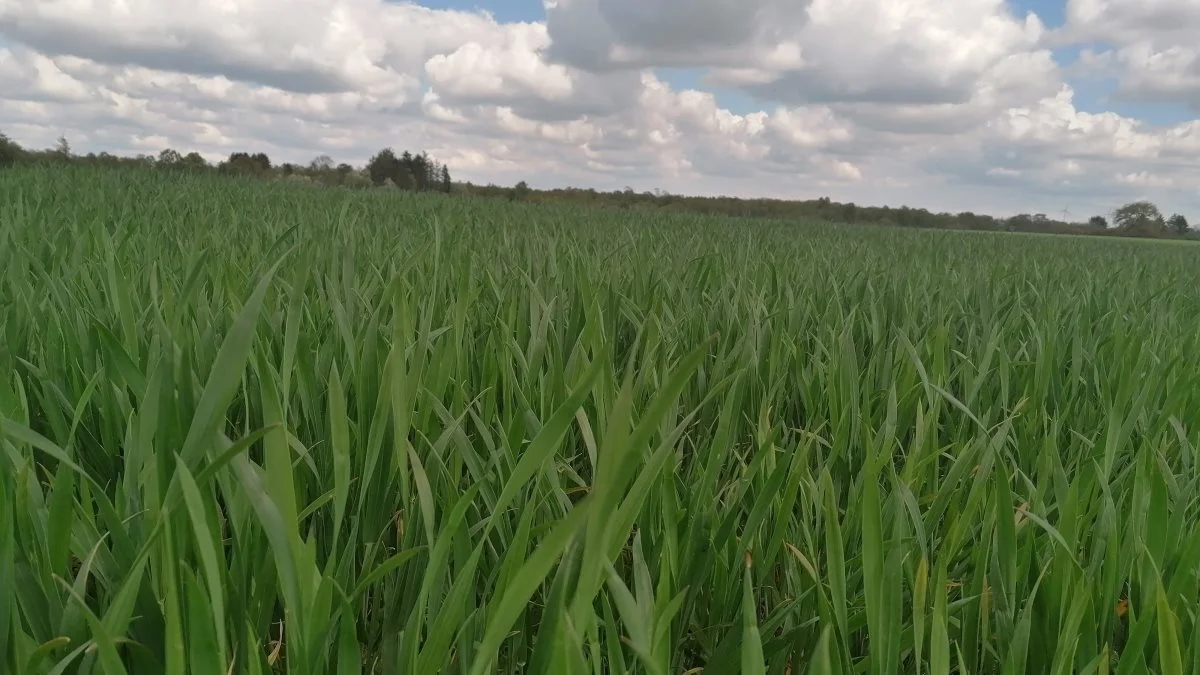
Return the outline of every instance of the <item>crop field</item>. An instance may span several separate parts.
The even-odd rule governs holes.
[[[1119,240],[922,231],[584,210],[383,191],[357,192],[202,176],[67,167],[0,173],[0,672],[25,674],[595,674],[1180,674],[1200,671],[1200,247]]]

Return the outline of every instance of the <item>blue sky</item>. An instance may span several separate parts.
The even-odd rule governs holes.
[[[280,26],[292,0],[237,0],[238,22],[215,0],[101,0],[77,4],[71,15],[52,11],[44,0],[2,0],[0,15],[0,130],[30,147],[47,147],[65,133],[79,152],[157,153],[168,147],[220,159],[234,150],[265,150],[276,161],[307,162],[321,153],[359,166],[382,147],[418,148],[447,163],[459,178],[483,183],[658,188],[682,193],[834,199],[1006,214],[1024,211],[1104,213],[1132,198],[1154,198],[1164,209],[1200,213],[1200,124],[1196,110],[1154,99],[1200,100],[1200,85],[1188,65],[1200,57],[1200,9],[1195,0],[1104,0],[1097,15],[1070,28],[1114,41],[1086,47],[1122,54],[1112,71],[1087,74],[1075,65],[1082,45],[1057,50],[1054,69],[1024,34],[1020,21],[1031,11],[1052,31],[1064,23],[1065,0],[934,0],[827,0],[822,31],[808,33],[801,48],[813,67],[793,70],[796,0],[561,0],[555,22],[547,28],[542,0],[418,0],[432,12],[404,0],[306,0],[309,10]],[[745,76],[765,76],[765,87],[714,87],[704,77],[714,49]],[[663,87],[611,62],[612,46],[659,64],[678,63],[693,67],[655,69]],[[894,12],[921,18],[923,31],[895,22],[863,22],[864,12]],[[612,13],[597,27],[596,2],[640,10]],[[716,105],[677,93],[687,89],[712,92]],[[1142,100],[1120,100],[1118,87],[1135,85]],[[1072,102],[1054,99],[1069,72]],[[130,23],[124,7],[148,19]],[[1156,24],[1173,31],[1145,31]]]
[[[1074,78],[1069,81],[1076,93],[1075,103],[1080,110],[1091,112],[1111,111],[1125,116],[1138,118],[1149,124],[1164,126],[1179,123],[1193,118],[1194,114],[1183,104],[1160,103],[1132,103],[1120,100],[1114,96],[1117,90],[1117,80],[1112,77]],[[1010,5],[1018,15],[1030,12],[1037,14],[1044,24],[1051,29],[1061,28],[1065,19],[1065,0],[1009,0]],[[1065,66],[1075,61],[1083,46],[1078,45],[1055,50],[1055,59]],[[1103,45],[1092,45],[1093,51],[1103,50]]]
[[[481,10],[491,13],[498,20],[502,22],[527,21],[538,21],[543,19],[545,14],[541,0],[426,0],[418,4],[438,9]]]
[[[1072,78],[1068,80],[1075,91],[1075,103],[1080,110],[1095,113],[1109,111],[1140,119],[1149,125],[1166,126],[1193,119],[1194,115],[1184,104],[1129,102],[1117,98],[1117,81],[1113,77],[1102,77]],[[760,101],[735,89],[708,86],[702,81],[703,70],[690,68],[660,69],[657,75],[677,89],[694,88],[711,92],[722,107],[741,114],[770,107],[772,103]],[[500,22],[541,21],[545,15],[541,0],[423,0],[420,4],[437,9],[482,10],[490,13]],[[1065,0],[1008,0],[1015,15],[1022,16],[1029,12],[1036,13],[1049,30],[1061,27],[1065,20]],[[1055,50],[1055,59],[1065,67],[1073,62],[1084,47],[1076,45]],[[1102,49],[1103,45],[1092,45],[1093,49]]]
[[[669,69],[658,69],[657,75],[677,90],[688,89],[704,90],[713,94],[719,105],[736,113],[743,114],[763,109],[765,104],[733,88],[715,87],[702,82],[703,70],[694,68],[673,68]],[[424,0],[418,4],[438,9],[481,10],[490,13],[500,22],[530,22],[544,20],[545,12],[541,0]]]

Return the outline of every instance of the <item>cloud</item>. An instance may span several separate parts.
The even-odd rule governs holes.
[[[584,115],[603,115],[634,104],[640,80],[637,72],[594,73],[546,61],[542,53],[551,43],[544,24],[522,23],[492,26],[490,43],[472,40],[446,53],[433,55],[424,63],[424,74],[439,98],[465,104],[503,104],[538,119],[569,120]]]
[[[1044,31],[1036,17],[1014,18],[1003,0],[814,0],[799,3],[782,0],[704,0],[698,4],[658,0],[557,0],[548,10],[549,58],[587,69],[683,65],[713,67],[710,82],[742,88],[761,98],[788,103],[827,102],[863,102],[905,104],[965,103],[975,94],[977,81],[1011,57],[1031,50]]]
[[[387,3],[376,0],[250,0],[231,2],[208,0],[5,0],[0,3],[0,35],[49,56],[69,55],[112,66],[130,66],[202,76],[215,76],[302,93],[329,93],[382,89],[403,85],[429,56],[456,48],[471,39],[496,38],[493,19],[476,13],[433,10],[408,3]]]
[[[16,53],[7,49],[0,49],[0,83],[8,85],[4,89],[7,98],[20,99],[31,102],[79,103],[88,100],[97,94],[94,90],[65,72],[51,59],[36,53]]]
[[[1067,0],[1067,26],[1047,32],[1035,15],[1017,15],[1004,0],[696,0],[559,0],[546,3],[545,21],[503,22],[486,13],[368,0],[0,0],[0,129],[24,143],[45,146],[64,133],[78,151],[156,152],[166,147],[200,151],[213,160],[241,150],[268,152],[275,161],[306,162],[319,153],[360,164],[383,146],[429,151],[462,178],[483,182],[671,189],[677,192],[808,198],[823,195],[869,203],[905,203],[940,210],[1013,211],[1108,210],[1127,195],[1155,195],[1169,209],[1200,208],[1185,187],[1199,180],[1200,121],[1159,128],[1130,116],[1081,108],[1069,79],[1097,73],[1117,73],[1124,98],[1199,102],[1200,60],[1188,41],[1200,26],[1200,12],[1190,0]],[[665,67],[682,67],[700,74],[696,88],[674,86]],[[1058,64],[1049,46],[1086,46],[1076,63]]]
[[[1200,123],[1193,122],[1161,128],[1111,112],[1089,113],[1076,107],[1073,89],[1064,85],[1057,94],[1026,105],[1008,109],[977,134],[964,138],[956,147],[944,146],[927,155],[920,164],[927,173],[941,173],[948,182],[961,186],[993,185],[1014,188],[1013,197],[1038,203],[1055,211],[1064,204],[1085,205],[1097,212],[1106,212],[1125,201],[1140,198],[1160,199],[1167,208],[1178,210],[1196,209],[1195,199],[1181,189],[1200,180],[1200,169],[1193,159],[1200,150]]]
[[[552,59],[593,71],[611,69],[665,66],[732,66],[750,60],[756,60],[773,51],[806,21],[804,10],[810,0],[694,0],[688,3],[669,0],[548,0],[545,4],[548,30],[553,42],[548,53]]]
[[[1079,61],[1082,68],[1094,75],[1115,76],[1119,82],[1116,96],[1121,100],[1184,103],[1200,111],[1200,48],[1195,39],[1200,32],[1200,5],[1192,0],[1067,0],[1066,11],[1067,23],[1055,37],[1057,41],[1099,45],[1082,52]]]
[[[1079,42],[1090,41],[1121,43],[1131,39],[1173,42],[1189,34],[1193,36],[1200,25],[1200,6],[1189,0],[1066,0],[1066,24],[1062,32],[1067,39]]]

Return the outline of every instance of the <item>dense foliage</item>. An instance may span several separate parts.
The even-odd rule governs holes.
[[[105,152],[81,154],[74,154],[66,138],[60,138],[55,148],[41,151],[26,149],[0,133],[0,168],[25,165],[47,167],[80,166],[114,168],[138,168],[187,173],[218,173],[227,175],[335,187],[363,188],[384,186],[412,191],[451,192],[453,185],[449,169],[423,152],[415,154],[404,150],[399,156],[390,148],[379,151],[364,168],[356,168],[346,163],[334,164],[333,159],[323,154],[304,166],[286,162],[275,165],[266,153],[237,151],[231,153],[225,160],[212,164],[197,152],[181,153],[168,147],[155,155],[120,156]]]
[[[13,169],[0,183],[0,590],[0,671],[18,673],[699,673],[1182,673],[1200,661],[1200,385],[1200,249],[1186,243],[830,226],[554,207],[388,191],[319,190],[200,174],[65,167]]]

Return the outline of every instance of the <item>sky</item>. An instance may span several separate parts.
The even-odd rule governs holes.
[[[0,0],[0,131],[29,147],[48,147],[64,135],[76,152],[156,153],[168,147],[218,160],[235,151],[267,152],[275,162],[307,163],[320,154],[360,165],[382,147],[423,151],[449,166],[457,179],[486,183],[669,191],[673,193],[832,200],[1004,215],[1039,212],[1082,220],[1140,198],[1200,221],[1200,5],[1198,0],[427,0],[422,4],[383,0]]]

